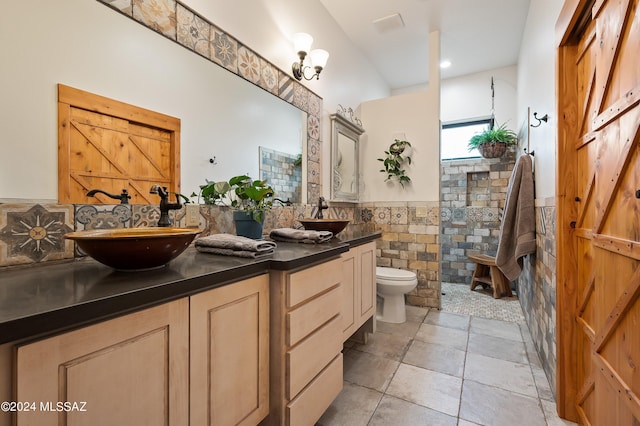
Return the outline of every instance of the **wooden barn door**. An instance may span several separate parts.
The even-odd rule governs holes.
[[[640,160],[638,144],[640,136],[640,17],[637,0],[607,0],[577,1],[567,0],[558,24],[560,42],[558,60],[558,112],[559,116],[558,155],[558,279],[558,410],[561,415],[583,424],[604,425],[640,425],[640,257]]]
[[[59,84],[58,89],[58,104],[59,134],[58,138],[59,156],[58,163],[59,203],[116,204],[120,202],[101,194],[96,194],[95,198],[88,198],[85,193],[92,189],[100,189],[115,195],[126,189],[131,197],[130,204],[154,204],[158,202],[158,196],[148,194],[151,186],[158,183],[173,192],[179,192],[180,169],[179,164],[179,143],[180,123],[178,119]]]

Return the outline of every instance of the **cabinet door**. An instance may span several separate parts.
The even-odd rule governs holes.
[[[269,328],[268,275],[260,276],[201,293],[191,297],[190,317],[191,321],[191,356],[190,389],[191,425],[255,425],[268,414],[269,370],[268,350],[269,340]]]
[[[360,326],[370,317],[375,314],[376,304],[376,277],[375,273],[376,261],[376,249],[375,242],[371,242],[357,247],[358,251],[358,266],[359,270],[357,275],[359,280],[360,294],[358,314]]]
[[[38,405],[35,412],[17,412],[17,426],[42,425],[188,425],[188,343],[188,302],[186,298],[32,343],[17,347],[16,365],[17,373],[16,401],[33,401]],[[85,411],[55,411],[57,402],[77,403],[74,407]]]
[[[341,314],[342,318],[343,336],[343,341],[345,341],[358,329],[356,315],[360,316],[355,309],[358,304],[356,302],[359,293],[357,283],[356,249],[352,249],[348,252],[341,255],[342,263],[342,270],[343,274],[341,283],[342,287],[342,297],[343,297]]]

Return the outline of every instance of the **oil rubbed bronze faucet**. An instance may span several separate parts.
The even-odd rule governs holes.
[[[117,195],[111,194],[99,189],[94,189],[89,191],[89,192],[85,195],[89,197],[93,197],[97,194],[95,193],[100,193],[105,195],[113,199],[120,200],[121,205],[122,204],[129,204],[128,201],[131,197],[128,193],[126,189],[123,189],[121,194]]]
[[[325,201],[324,197],[320,196],[318,202],[318,210],[316,216],[317,219],[323,219],[323,214],[322,210],[327,209],[328,209],[328,206],[326,202]]]
[[[171,220],[169,216],[169,210],[176,210],[182,207],[178,194],[176,194],[176,203],[170,203],[168,199],[169,197],[169,192],[167,191],[167,187],[161,187],[156,184],[151,187],[150,192],[152,194],[157,194],[161,197],[160,206],[160,217],[158,221],[158,227],[168,227],[172,224]]]

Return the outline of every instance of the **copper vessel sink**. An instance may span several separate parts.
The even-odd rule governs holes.
[[[81,250],[96,260],[110,267],[121,270],[140,270],[156,268],[166,265],[169,261],[177,257],[188,247],[200,230],[191,228],[129,228],[105,229],[81,231],[64,234],[65,238],[74,240]]]
[[[299,219],[299,222],[303,225],[305,229],[309,230],[324,231],[330,231],[335,235],[344,230],[347,225],[350,221],[349,220],[329,219],[314,219],[308,218],[306,219]]]

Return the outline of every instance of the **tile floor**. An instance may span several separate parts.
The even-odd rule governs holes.
[[[377,330],[365,345],[347,343],[344,350],[344,389],[318,422],[317,426],[398,425],[560,425],[573,424],[557,418],[554,398],[525,324],[470,315],[407,306],[408,321],[402,324],[377,323]]]

